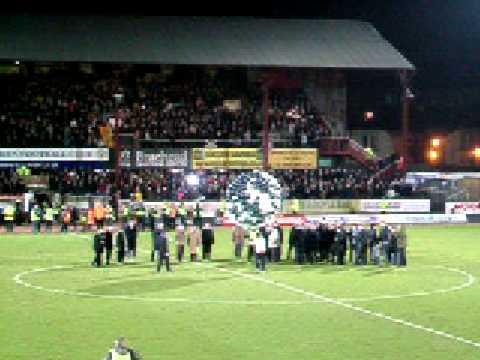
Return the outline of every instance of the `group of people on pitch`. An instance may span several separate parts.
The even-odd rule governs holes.
[[[404,225],[387,225],[384,221],[377,225],[372,223],[368,226],[360,224],[349,225],[306,222],[302,221],[294,225],[290,233],[287,259],[291,259],[293,249],[297,264],[323,262],[341,265],[348,263],[359,265],[373,264],[378,265],[392,264],[405,267],[407,263],[407,244],[406,229]]]
[[[331,263],[339,265],[350,263],[357,265],[375,264],[380,265],[389,264],[401,266],[406,266],[407,262],[406,250],[407,246],[405,226],[396,226],[383,223],[366,226],[359,224],[354,225],[310,222],[305,220],[299,220],[291,229],[288,242],[288,249],[286,255],[286,260],[293,260],[298,264]],[[279,262],[283,256],[283,232],[279,224],[275,223],[270,226],[261,227],[258,232],[246,232],[241,226],[236,226],[232,234],[235,257],[239,260],[242,256],[242,250],[246,244],[248,248],[247,258],[249,262],[254,253],[256,257],[256,268],[264,272],[266,262]]]
[[[199,259],[200,249],[204,260],[211,260],[212,249],[215,239],[213,227],[209,223],[205,223],[203,226],[197,225],[189,219],[185,224],[181,223],[176,226],[175,231],[176,257],[179,264],[184,258],[186,246],[188,245],[190,254],[190,261],[194,262]],[[162,221],[153,221],[151,225],[152,229],[152,240],[151,261],[154,262],[157,258],[157,271],[160,271],[165,262],[167,272],[171,271],[170,256],[170,245],[168,236],[165,228],[166,224]]]
[[[114,227],[109,227],[98,229],[93,239],[94,258],[92,265],[99,267],[103,265],[103,257],[106,253],[106,265],[110,264],[112,257],[112,253],[115,247],[117,254],[117,262],[122,263],[136,258],[137,248],[137,240],[140,229],[135,220],[129,220],[121,229],[117,231],[114,237]],[[183,261],[186,247],[188,244],[190,253],[190,261],[197,261],[201,252],[203,260],[211,260],[212,246],[215,241],[214,231],[212,226],[207,222],[203,226],[191,220],[187,220],[186,225],[182,222],[175,227],[176,256],[179,263]],[[157,262],[157,271],[161,271],[164,264],[167,271],[171,271],[171,256],[170,241],[167,231],[167,224],[161,219],[151,220],[151,262]]]
[[[96,232],[93,239],[94,260],[92,261],[92,265],[98,267],[102,266],[104,262],[103,256],[106,255],[105,264],[109,265],[112,259],[112,253],[115,247],[117,256],[117,263],[124,263],[126,259],[132,259],[136,257],[137,241],[137,236],[138,232],[136,223],[132,220],[127,223],[121,230],[115,232],[114,227],[110,226],[106,227],[99,227]]]

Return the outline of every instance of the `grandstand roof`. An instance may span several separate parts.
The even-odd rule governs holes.
[[[360,69],[414,69],[413,65],[388,42],[380,34],[372,25],[366,22],[349,20],[312,20],[229,18],[132,17],[122,16],[113,17],[101,16],[80,17],[76,16],[4,16],[0,22],[0,60],[105,62],[118,63],[149,63],[199,65],[236,65]]]

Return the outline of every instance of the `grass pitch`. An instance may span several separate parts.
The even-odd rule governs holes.
[[[252,263],[233,261],[230,229],[217,229],[212,262],[196,264],[187,262],[174,266],[172,273],[157,273],[149,260],[150,234],[142,233],[137,263],[98,269],[89,266],[92,256],[90,235],[0,235],[0,359],[29,359],[90,360],[102,359],[116,337],[123,336],[147,359],[346,359],[480,359],[480,317],[480,288],[476,278],[480,276],[480,226],[425,226],[408,228],[408,267],[400,269],[395,267],[311,265],[300,266],[287,262],[267,267],[266,274],[257,274]],[[322,297],[339,300],[348,306],[322,301]],[[349,308],[349,304],[360,307],[364,312]]]

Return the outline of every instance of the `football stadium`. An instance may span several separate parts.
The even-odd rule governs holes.
[[[441,97],[427,91],[428,61],[390,42],[372,23],[361,19],[311,19],[127,16],[67,16],[42,14],[2,17],[0,24],[0,268],[1,358],[10,360],[43,359],[59,360],[118,359],[418,359],[477,359],[480,355],[480,314],[476,307],[480,294],[479,232],[480,228],[480,133],[475,124],[474,96],[465,91],[460,100],[444,90]]]

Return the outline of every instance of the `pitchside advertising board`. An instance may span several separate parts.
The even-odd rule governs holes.
[[[465,214],[467,215],[480,214],[480,202],[446,202],[445,205],[445,213],[448,214]]]
[[[149,168],[153,167],[160,168],[190,168],[190,152],[186,149],[143,149],[135,151],[121,151],[121,158],[120,162],[122,167],[141,168]]]
[[[270,165],[272,169],[317,169],[318,165],[318,153],[317,149],[304,149],[278,148],[272,150],[270,154]]]
[[[157,202],[151,201],[146,201],[142,203],[146,210],[153,209],[160,211],[166,207],[174,206],[177,208],[183,205],[187,210],[195,210],[197,202],[188,201],[182,202],[169,202],[161,201]],[[226,204],[221,202],[198,202],[200,208],[204,217],[216,217],[219,210],[226,210]],[[132,204],[129,200],[120,200],[120,207],[121,214],[124,207]]]
[[[51,168],[75,166],[81,166],[105,168],[109,166],[110,156],[110,150],[107,148],[0,148],[0,167],[16,167],[25,166],[32,167]]]
[[[460,224],[468,222],[465,214],[373,214],[369,215],[365,214],[332,214],[330,215],[289,216],[280,216],[277,221],[283,225],[292,225],[304,220],[315,222],[320,222],[342,224],[377,224],[381,222],[392,224],[451,224],[455,223]]]
[[[192,169],[244,169],[248,170],[259,169],[263,168],[263,150],[258,148],[194,148],[192,151]],[[318,149],[306,149],[278,148],[271,150],[269,159],[271,169],[318,169]]]
[[[296,200],[284,200],[282,204],[282,211],[285,213],[293,213],[294,209],[299,213],[305,214],[342,213],[405,213],[430,213],[430,199],[412,200],[406,200],[362,199],[355,200],[347,199],[298,199]]]
[[[292,200],[288,199],[282,201],[282,213],[292,213],[295,211],[302,214],[312,214],[335,213],[347,213],[358,212],[360,203],[360,200],[342,199],[298,199]]]
[[[192,167],[194,170],[207,169],[243,169],[247,170],[260,169],[263,167],[263,154],[261,149],[255,148],[192,148]]]
[[[362,199],[359,203],[359,212],[366,212],[379,213],[383,212],[392,213],[430,213],[430,199],[404,199],[400,200],[366,199]]]

